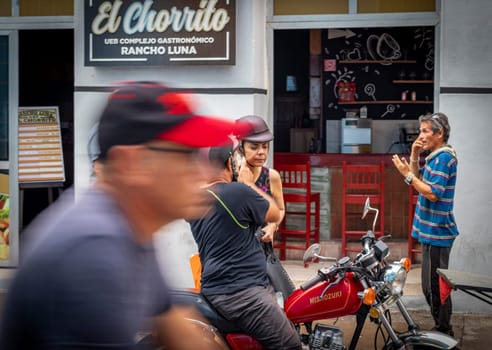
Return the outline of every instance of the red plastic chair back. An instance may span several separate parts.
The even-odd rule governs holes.
[[[379,208],[379,217],[374,234],[378,236],[384,235],[384,163],[376,164],[348,164],[343,161],[342,166],[342,244],[341,248],[343,256],[348,252],[356,252],[360,251],[360,247],[352,248],[347,247],[350,239],[357,240],[366,233],[366,229],[354,228],[349,227],[348,217],[352,217],[359,221],[362,209],[368,196],[372,206]]]
[[[280,237],[280,243],[275,244],[274,247],[280,249],[280,259],[284,261],[287,249],[305,250],[311,243],[319,243],[320,215],[320,193],[311,191],[311,169],[310,162],[303,164],[275,164],[275,169],[279,172],[282,183],[286,210],[284,220],[280,226],[278,233]],[[295,216],[304,218],[304,227],[287,227],[286,222]],[[288,237],[293,238],[304,238],[304,244],[297,245],[287,242]],[[314,217],[314,224],[311,223],[311,217]],[[299,204],[302,209],[299,209]]]

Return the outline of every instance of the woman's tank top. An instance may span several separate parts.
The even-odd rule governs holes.
[[[271,196],[272,195],[270,185],[270,177],[269,168],[265,166],[262,166],[259,177],[257,179],[255,183],[256,186]]]

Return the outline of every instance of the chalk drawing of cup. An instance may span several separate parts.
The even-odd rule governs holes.
[[[380,56],[384,59],[388,60],[392,60],[399,59],[401,56],[400,46],[396,40],[389,34],[383,33],[380,37],[377,44],[377,51]]]
[[[399,59],[401,55],[400,45],[398,43],[391,35],[387,33],[383,33],[379,37],[374,34],[370,35],[367,40],[367,48],[370,55],[374,60],[385,60],[389,61]]]

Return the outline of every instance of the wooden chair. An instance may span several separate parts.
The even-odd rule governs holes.
[[[286,260],[286,249],[301,250],[305,250],[313,243],[319,243],[320,235],[320,193],[311,191],[311,170],[310,161],[305,164],[275,164],[275,168],[280,174],[282,182],[285,206],[285,216],[278,230],[279,239],[273,246],[279,249],[279,256],[281,260]],[[300,245],[293,242],[288,242],[287,238],[302,239],[304,244]],[[296,217],[304,217],[304,228],[299,228],[299,220],[295,220]],[[292,221],[297,224],[293,226]],[[311,222],[314,216],[314,223]]]
[[[413,264],[415,261],[415,255],[423,253],[419,244],[411,235],[415,210],[418,198],[418,192],[412,187],[414,186],[409,186],[408,207],[408,256]]]
[[[344,161],[342,165],[342,236],[341,253],[343,257],[349,252],[359,252],[361,248],[360,244],[354,248],[350,248],[346,245],[351,241],[358,240],[372,227],[360,219],[366,198],[369,197],[371,205],[379,209],[379,216],[374,233],[376,237],[384,235],[384,161],[377,165],[364,165],[348,164]],[[350,217],[359,221],[350,220],[350,226],[347,222]]]

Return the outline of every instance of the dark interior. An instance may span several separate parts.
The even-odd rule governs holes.
[[[288,152],[290,143],[290,128],[297,127],[303,127],[307,128],[312,127],[307,111],[307,99],[309,91],[309,30],[276,30],[274,33],[274,91],[275,107],[274,128],[275,132],[274,145],[275,151],[280,152]],[[297,91],[287,91],[287,76],[292,76],[296,78]]]
[[[62,184],[56,184],[61,189],[65,189],[73,185],[73,117],[74,67],[74,35],[73,30],[19,30],[19,107],[46,106],[58,106],[60,118],[65,175],[66,181]],[[25,227],[36,215],[49,205],[48,194],[54,187],[45,187],[41,182],[23,190],[24,194],[22,213],[23,221],[20,226]],[[59,192],[57,187],[53,192],[55,199]]]

